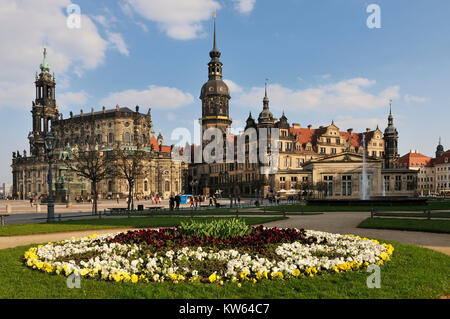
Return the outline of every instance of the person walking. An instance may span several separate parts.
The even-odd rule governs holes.
[[[116,199],[118,205],[119,203],[119,194],[116,194]]]
[[[179,194],[178,194],[175,196],[176,208],[178,210],[180,206],[181,198]]]

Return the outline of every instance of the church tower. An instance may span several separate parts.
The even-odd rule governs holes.
[[[33,131],[29,133],[30,150],[31,156],[37,156],[45,154],[44,139],[47,133],[51,131],[51,121],[58,119],[58,111],[55,98],[55,76],[50,74],[50,66],[47,60],[47,51],[44,46],[43,55],[43,61],[40,65],[40,74],[35,76],[36,97],[32,104]]]
[[[397,164],[397,161],[399,157],[398,150],[398,132],[393,123],[393,118],[391,108],[391,102],[390,105],[390,112],[388,118],[388,125],[384,132],[385,150],[385,168],[395,168]]]
[[[436,149],[435,156],[435,158],[439,158],[444,152],[444,148],[442,144],[441,143],[441,137],[439,137],[439,143]]]
[[[225,82],[222,79],[222,69],[223,65],[220,61],[221,52],[217,49],[216,36],[216,18],[214,12],[214,35],[213,48],[209,54],[211,59],[208,65],[208,81],[203,86],[201,90],[200,98],[202,102],[202,116],[201,120],[202,130],[202,141],[203,139],[203,134],[208,128],[213,127],[218,128],[225,134],[232,122],[231,118],[229,116],[229,102],[230,98],[229,89]]]

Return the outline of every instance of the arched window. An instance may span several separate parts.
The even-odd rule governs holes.
[[[170,191],[170,185],[169,181],[166,180],[165,183],[165,191],[168,192]]]
[[[108,134],[108,143],[113,143],[114,141],[114,132],[113,134],[112,132]]]
[[[145,180],[144,183],[144,191],[147,192],[148,190],[148,181]]]
[[[129,132],[125,132],[123,137],[123,141],[126,143],[130,143],[131,141],[131,136]]]

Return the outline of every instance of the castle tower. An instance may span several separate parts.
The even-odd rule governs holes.
[[[439,137],[439,143],[436,149],[435,156],[435,158],[439,158],[444,152],[444,148],[442,144],[441,143],[441,137]]]
[[[32,102],[33,131],[29,133],[30,151],[31,155],[34,156],[43,155],[45,150],[44,147],[44,139],[47,133],[51,131],[51,121],[58,119],[58,111],[55,98],[55,76],[50,74],[50,66],[47,60],[47,51],[44,46],[43,55],[43,61],[40,65],[41,72],[38,77],[37,73],[35,79],[36,94],[35,101]]]
[[[390,104],[390,112],[388,118],[388,125],[384,132],[385,150],[385,168],[395,168],[397,161],[399,157],[398,150],[398,132],[393,123],[393,118],[391,108],[391,102]]]
[[[219,128],[222,132],[226,133],[232,122],[231,118],[229,116],[229,102],[230,98],[229,89],[225,82],[222,79],[222,69],[223,65],[220,61],[221,52],[217,49],[216,36],[216,18],[214,13],[214,37],[213,48],[209,54],[211,59],[208,65],[208,81],[203,86],[201,90],[200,98],[202,102],[202,116],[201,120],[202,130],[202,142],[204,131],[211,127]]]

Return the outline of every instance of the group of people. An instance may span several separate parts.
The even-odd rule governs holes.
[[[175,195],[175,196],[172,194],[169,199],[169,209],[172,210],[175,208],[175,209],[179,209],[180,204],[181,202],[181,198],[179,194]]]

